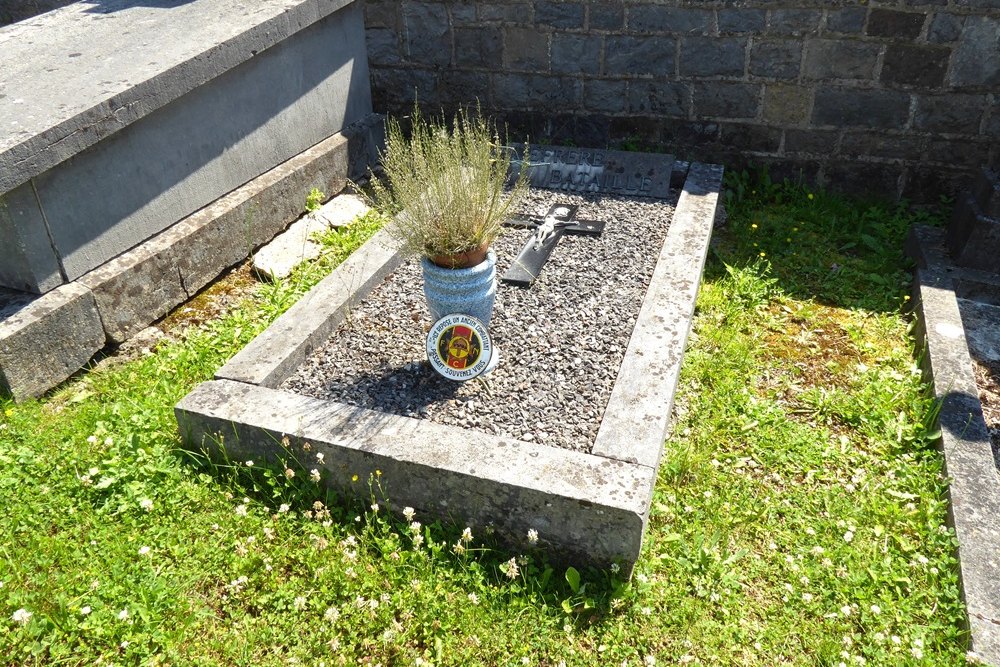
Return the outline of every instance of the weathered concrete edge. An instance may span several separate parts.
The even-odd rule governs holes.
[[[719,165],[693,163],[690,168],[627,349],[592,450],[593,454],[657,468],[670,419],[671,410],[698,290],[712,232],[724,168]]]
[[[936,399],[941,402],[939,421],[942,433],[941,446],[945,461],[945,474],[951,479],[948,486],[950,518],[958,540],[959,573],[969,626],[971,650],[986,664],[1000,666],[1000,565],[1000,483],[968,350],[952,277],[942,255],[935,250],[933,240],[944,242],[939,230],[921,229],[911,232],[910,244],[916,260],[926,268],[917,269],[913,289],[918,325],[918,341],[925,350],[923,361],[925,371],[933,385]]]
[[[60,286],[26,305],[11,316],[0,321],[0,391],[9,394],[17,401],[39,396],[68,378],[91,360],[104,345],[105,337],[94,296],[85,286],[73,283]]]
[[[307,0],[236,36],[203,52],[187,61],[136,85],[73,117],[29,138],[0,155],[0,193],[9,191],[35,177],[229,70],[251,59],[258,53],[273,46],[356,0]]]
[[[166,230],[81,277],[78,281],[93,290],[109,342],[121,343],[195,294],[228,267],[246,258],[253,248],[265,243],[301,214],[306,195],[312,187],[319,187],[328,193],[339,192],[347,182],[349,139],[337,133],[271,169],[178,222]]]
[[[402,257],[384,228],[354,252],[328,276],[320,282],[214,374],[217,379],[226,379],[269,387],[276,387],[290,375],[308,356],[314,349],[328,338],[354,305],[372,290],[377,282],[393,271],[402,261]]]
[[[238,382],[219,380],[201,384],[176,405],[175,412],[185,445],[196,449],[222,442],[229,458],[274,462],[285,453],[280,440],[288,435],[290,451],[313,466],[316,453],[322,453],[329,484],[344,494],[365,498],[370,492],[368,484],[355,482],[355,474],[363,481],[378,469],[383,489],[395,507],[409,505],[435,517],[479,527],[489,525],[506,543],[527,548],[527,529],[538,530],[541,547],[553,547],[577,561],[603,566],[618,563],[630,572],[639,555],[655,471],[649,467],[418,420]]]

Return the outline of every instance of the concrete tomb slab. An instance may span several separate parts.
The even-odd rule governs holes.
[[[0,126],[0,187],[6,211],[0,218],[0,285],[41,293],[60,283],[76,279],[252,179],[372,113],[361,5],[349,0],[264,0],[249,4],[232,0],[193,0],[185,3],[116,1],[95,7],[81,2],[0,30]]]
[[[345,494],[368,493],[368,487],[351,481],[380,469],[393,506],[411,505],[427,515],[475,526],[492,525],[499,537],[512,544],[522,544],[528,529],[538,530],[542,545],[557,558],[606,566],[617,562],[630,572],[639,554],[697,288],[703,267],[722,180],[721,166],[693,164],[684,187],[614,387],[594,453],[584,453],[300,395],[276,389],[316,347],[323,343],[356,304],[402,261],[384,231],[379,233],[217,372],[215,380],[198,386],[175,407],[184,445],[211,451],[221,443],[231,457],[275,461],[284,454],[282,437],[296,454],[307,442],[313,452],[323,452],[330,485]],[[656,340],[657,345],[639,345],[642,337]]]

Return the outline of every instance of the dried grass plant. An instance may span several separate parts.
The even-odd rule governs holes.
[[[425,118],[416,107],[413,111],[410,135],[406,137],[398,120],[390,118],[387,124],[386,148],[381,157],[385,181],[372,177],[369,198],[374,207],[396,219],[388,228],[390,234],[399,241],[401,251],[428,257],[455,256],[487,248],[500,234],[503,223],[528,190],[527,158],[512,184],[508,186],[512,150],[501,142],[495,123],[476,112],[459,111],[450,126],[441,118]]]

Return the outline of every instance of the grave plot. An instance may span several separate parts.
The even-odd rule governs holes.
[[[983,169],[974,193],[958,206],[949,230],[915,226],[909,240],[909,251],[919,265],[913,285],[920,334],[926,350],[922,361],[940,405],[939,424],[949,486],[950,511],[957,537],[963,598],[968,612],[971,649],[988,664],[1000,664],[1000,581],[996,580],[997,554],[1000,550],[1000,386],[1000,266],[995,258],[1000,257],[1000,178],[995,171]]]
[[[489,527],[511,546],[527,548],[528,529],[537,531],[540,545],[559,559],[631,568],[638,557],[669,415],[721,185],[722,167],[692,164],[675,203],[667,187],[674,162],[671,156],[644,157],[641,169],[615,154],[584,152],[561,158],[554,190],[533,189],[519,224],[527,228],[555,202],[577,206],[577,220],[605,222],[601,235],[561,235],[530,285],[501,283],[490,332],[501,354],[500,365],[485,378],[458,385],[434,375],[422,350],[428,319],[418,266],[399,257],[384,233],[379,233],[218,372],[215,380],[198,386],[175,409],[186,446],[226,451],[232,458],[322,460],[327,482],[342,492],[368,497],[367,479],[377,471],[388,502],[475,528]],[[531,230],[514,228],[496,244],[499,277],[513,264]],[[638,198],[625,188],[658,180],[665,185]],[[597,178],[608,164],[625,176],[621,181]]]

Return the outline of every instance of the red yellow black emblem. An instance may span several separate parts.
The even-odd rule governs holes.
[[[441,375],[451,380],[464,381],[480,375],[490,367],[490,361],[493,354],[493,347],[486,327],[477,319],[471,316],[459,314],[451,314],[442,318],[433,325],[427,339],[427,355],[432,367]]]

